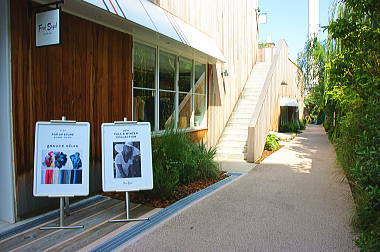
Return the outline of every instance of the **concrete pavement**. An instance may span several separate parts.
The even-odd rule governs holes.
[[[352,241],[353,237],[350,225],[350,219],[353,209],[353,201],[349,187],[340,168],[336,164],[335,152],[321,126],[310,125],[304,133],[300,134],[289,144],[270,156],[257,166],[237,162],[225,163],[223,167],[238,172],[239,166],[245,171],[251,170],[243,176],[193,205],[124,246],[119,250],[132,251],[350,251],[354,250]]]

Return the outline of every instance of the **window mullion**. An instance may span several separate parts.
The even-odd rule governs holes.
[[[177,128],[178,128],[179,116],[179,81],[179,56],[176,56],[176,67],[175,84],[175,123],[174,127]]]
[[[132,63],[131,65],[132,81],[132,91],[131,89],[132,97],[131,103],[132,110],[132,114],[130,120],[135,120],[136,114],[135,116],[134,105],[134,57],[135,53],[134,50],[135,42],[133,42],[132,45],[132,61],[131,59]]]
[[[190,91],[191,97],[191,111],[190,124],[190,128],[194,128],[194,118],[195,114],[194,113],[194,104],[195,100],[194,97],[195,89],[194,91],[195,85],[195,62],[196,61],[192,60],[192,66],[191,83],[191,87]]]
[[[156,57],[155,76],[155,90],[156,94],[155,99],[155,131],[159,131],[159,98],[160,94],[159,89],[159,49],[157,45],[156,50]]]

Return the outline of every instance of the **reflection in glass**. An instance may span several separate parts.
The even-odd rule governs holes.
[[[179,104],[178,108],[179,112],[178,124],[178,128],[182,128],[182,129],[191,127],[190,126],[190,124],[192,105],[191,106],[192,100],[191,93],[186,94],[182,93],[180,93],[179,96]]]
[[[202,94],[206,94],[206,65],[204,64],[195,63],[195,82],[194,87],[195,93]]]
[[[168,53],[162,52],[160,52],[159,61],[159,88],[162,90],[170,90],[174,91],[175,89],[175,81],[176,69],[175,62],[176,56]]]
[[[188,92],[191,90],[192,74],[192,61],[185,58],[180,58],[179,63],[179,78],[178,82],[179,86],[179,91],[182,92]]]
[[[175,122],[175,92],[168,92],[160,91],[159,101],[160,99],[159,108],[159,129],[162,130],[170,126],[175,126],[171,124]]]
[[[150,122],[152,132],[155,128],[155,124],[154,122],[155,116],[155,91],[153,90],[148,90],[134,89],[133,92],[133,96],[134,96],[133,100],[134,106],[133,117],[135,121],[141,121]]]
[[[197,127],[205,127],[206,125],[206,119],[205,121],[206,115],[206,95],[199,95],[195,94],[194,97],[194,126]]]
[[[156,57],[155,48],[150,47],[142,44],[135,43],[134,46],[133,70],[134,76],[134,87],[149,88],[155,89],[155,73]]]

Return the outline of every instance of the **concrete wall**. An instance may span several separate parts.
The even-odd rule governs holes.
[[[9,0],[2,0],[0,3],[0,57],[1,61],[0,67],[0,137],[3,147],[0,152],[0,220],[12,223],[15,222],[14,205],[14,184],[13,161],[12,144],[12,138],[11,95],[10,64],[11,61],[10,56],[10,30]]]
[[[208,143],[212,146],[216,144],[224,128],[257,59],[258,43],[258,31],[256,11],[258,7],[258,0],[206,0],[153,0],[153,2],[165,9],[207,34],[215,40],[227,60],[226,64],[217,64],[212,66],[211,74],[209,74],[210,82],[209,92],[208,131]],[[224,70],[228,71],[229,75],[222,78],[221,74]]]

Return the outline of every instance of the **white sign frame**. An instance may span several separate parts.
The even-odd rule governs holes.
[[[61,17],[61,8],[40,12],[35,13],[35,35],[36,33],[35,39],[36,47],[40,47],[54,45],[59,45],[61,42],[61,27],[60,23]]]
[[[89,171],[90,137],[90,126],[89,122],[61,121],[55,122],[36,122],[35,135],[34,170],[34,175],[33,196],[63,197],[86,196],[89,194]],[[66,161],[61,161],[60,157],[66,155]],[[62,153],[59,155],[55,153]]]
[[[145,190],[149,190],[153,189],[152,149],[151,146],[151,131],[149,122],[136,122],[132,123],[128,122],[121,122],[119,123],[103,123],[101,127],[102,137],[102,177],[103,191],[108,192],[116,191],[123,192]],[[122,163],[124,150],[129,153],[132,153],[127,162]],[[135,160],[136,157],[138,165],[131,159]],[[138,170],[139,167],[139,172],[133,172],[134,170]],[[119,162],[119,168],[115,167]],[[124,174],[121,174],[121,170],[124,170]]]

